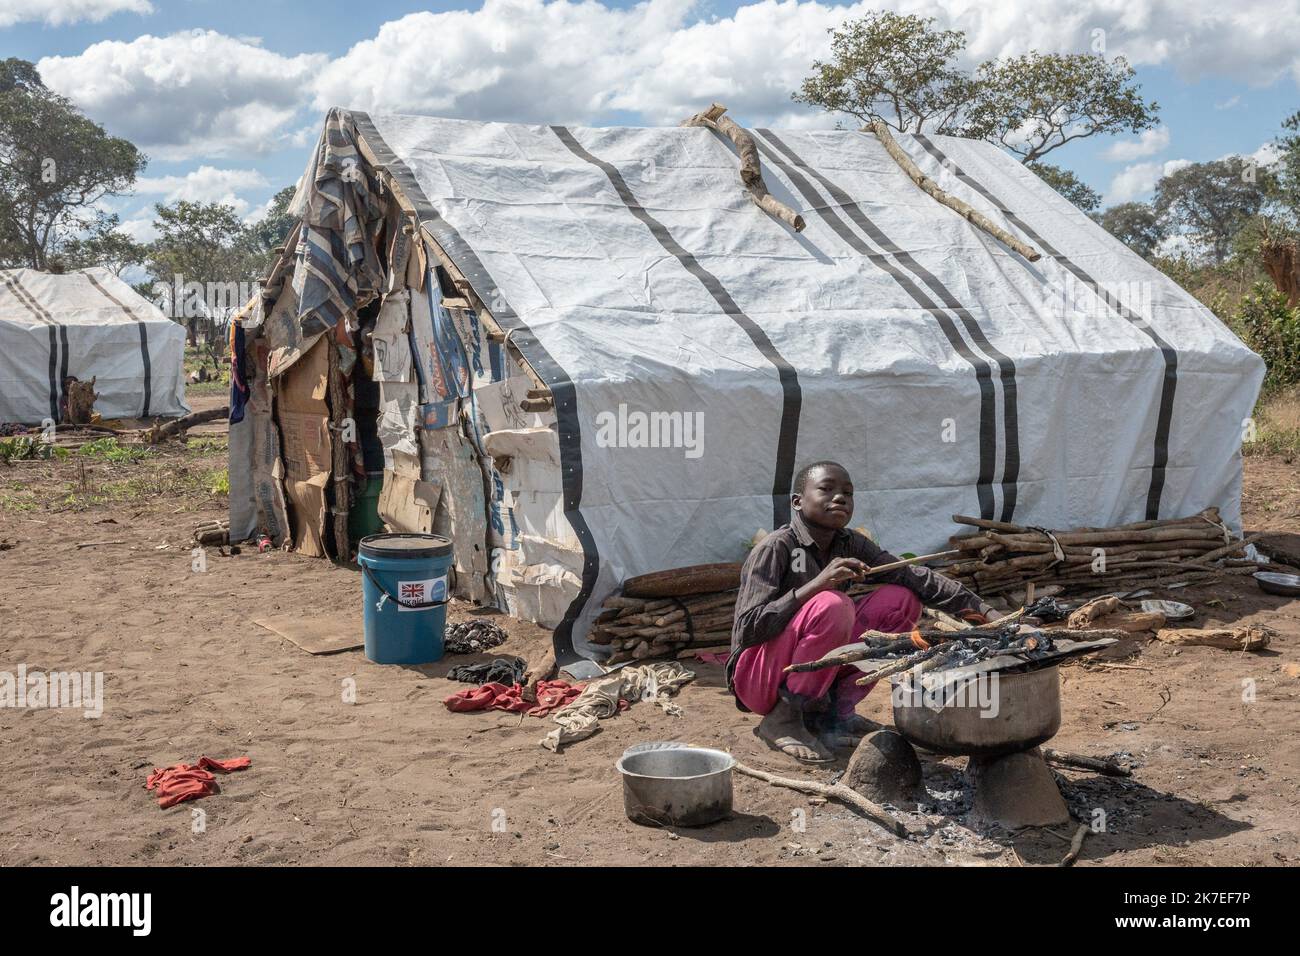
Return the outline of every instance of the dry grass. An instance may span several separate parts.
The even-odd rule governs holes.
[[[1256,432],[1254,441],[1243,444],[1243,452],[1248,455],[1266,454],[1279,456],[1289,464],[1300,460],[1300,387],[1288,390],[1261,404],[1256,412],[1255,419]]]

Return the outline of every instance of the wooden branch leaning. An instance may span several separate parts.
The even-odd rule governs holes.
[[[702,126],[727,137],[737,148],[741,162],[740,173],[742,182],[754,203],[770,215],[787,224],[797,232],[803,231],[805,224],[804,218],[786,205],[770,195],[762,176],[758,150],[752,135],[746,130],[724,115],[727,107],[714,103],[706,110],[693,116],[682,123],[684,127]]]
[[[886,125],[881,120],[873,120],[869,128],[873,131],[888,153],[916,185],[940,203],[952,209],[977,227],[988,233],[1029,261],[1034,262],[1041,258],[1041,253],[997,225],[965,202],[946,193],[931,179],[921,171],[893,137]]]
[[[829,785],[814,781],[782,777],[749,767],[738,761],[733,769],[742,774],[775,785],[836,800],[846,804],[898,837],[908,837],[908,832],[902,823],[892,818],[884,808],[864,797],[846,785],[840,783]]]

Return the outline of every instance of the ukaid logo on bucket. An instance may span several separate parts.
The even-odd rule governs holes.
[[[447,598],[447,575],[433,578],[398,582],[398,596],[401,602],[398,606],[400,612],[430,610],[435,602],[444,602]],[[407,607],[411,604],[430,605],[430,607]]]

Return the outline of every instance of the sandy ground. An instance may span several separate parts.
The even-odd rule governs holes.
[[[0,669],[103,671],[103,716],[89,720],[73,709],[0,709],[5,771],[0,776],[0,864],[751,864],[1054,864],[1067,847],[1057,834],[974,832],[964,824],[960,759],[924,759],[931,804],[908,819],[926,830],[918,840],[900,841],[839,806],[737,776],[733,817],[711,827],[673,831],[636,826],[625,819],[614,762],[629,744],[676,738],[731,750],[740,760],[775,772],[830,780],[836,770],[807,771],[766,749],[753,734],[754,718],[736,711],[716,666],[696,665],[698,679],[681,694],[682,718],[642,704],[605,723],[600,733],[556,755],[537,745],[550,721],[510,714],[449,714],[441,700],[462,686],[441,676],[458,658],[419,668],[377,666],[357,651],[315,658],[252,622],[272,614],[359,616],[359,576],[355,571],[286,553],[208,554],[206,572],[192,571],[188,537],[193,525],[224,513],[224,500],[205,491],[207,477],[224,466],[224,451],[191,441],[191,448],[128,464],[70,461],[0,466],[0,546]],[[1132,782],[1067,772],[1060,777],[1076,814],[1106,809],[1108,830],[1086,840],[1080,864],[1291,864],[1300,858],[1295,812],[1300,772],[1300,684],[1282,665],[1300,660],[1300,602],[1270,597],[1239,583],[1194,591],[1202,622],[1267,622],[1283,636],[1260,655],[1147,643],[1121,667],[1071,665],[1063,669],[1064,726],[1052,746],[1093,755],[1129,754],[1137,767]],[[1300,482],[1295,464],[1255,456],[1247,460],[1247,529],[1300,531]],[[221,794],[163,811],[143,788],[149,769],[200,757],[251,756],[252,769],[221,779]],[[537,628],[500,618],[513,636],[497,653],[534,654],[548,638]],[[877,690],[861,712],[888,721],[888,699]],[[1246,680],[1254,681],[1255,702],[1242,702]]]

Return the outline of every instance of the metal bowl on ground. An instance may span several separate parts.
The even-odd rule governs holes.
[[[715,749],[691,747],[683,744],[647,744],[629,748],[615,764],[622,777],[625,809],[628,819],[640,824],[656,826],[701,826],[720,820],[731,812],[733,799],[732,770],[736,762],[731,755]]]
[[[1260,588],[1267,593],[1284,596],[1300,596],[1300,575],[1277,572],[1260,571],[1252,575]]]
[[[972,672],[961,668],[924,674],[917,685],[906,673],[895,678],[892,693],[894,723],[897,730],[914,745],[945,755],[994,756],[1030,749],[1051,739],[1060,729],[1061,719],[1059,666],[1052,666],[1020,672]]]
[[[1195,609],[1190,605],[1180,602],[1168,600],[1142,600],[1139,606],[1141,611],[1149,613],[1162,613],[1168,622],[1182,621],[1195,617]]]

